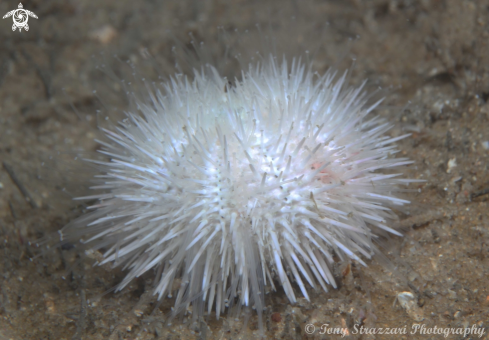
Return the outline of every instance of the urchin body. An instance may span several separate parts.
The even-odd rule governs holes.
[[[103,152],[112,159],[99,163],[103,175],[98,176],[100,193],[87,198],[99,200],[92,212],[62,230],[63,236],[86,235],[83,240],[96,249],[103,249],[104,262],[122,266],[130,271],[117,288],[122,289],[133,279],[150,270],[155,270],[155,293],[159,298],[176,293],[175,313],[193,303],[196,314],[214,310],[218,318],[231,301],[253,307],[262,313],[265,287],[280,283],[291,302],[295,302],[297,293],[291,284],[296,281],[303,296],[309,300],[308,288],[327,290],[327,284],[337,287],[331,271],[335,258],[342,260],[351,259],[364,264],[361,257],[370,258],[377,250],[372,241],[381,232],[398,233],[387,226],[394,216],[389,206],[409,203],[394,196],[400,185],[411,182],[385,170],[410,163],[407,159],[394,157],[396,139],[384,135],[391,125],[368,115],[378,104],[366,105],[367,100],[362,88],[346,89],[344,76],[336,80],[332,73],[320,77],[313,74],[302,64],[295,62],[289,67],[272,59],[259,66],[251,66],[233,86],[216,72],[196,74],[193,81],[178,75],[160,92],[151,95],[151,102],[139,104],[139,112],[128,113],[128,118],[112,131],[104,130],[111,142],[103,143]]]

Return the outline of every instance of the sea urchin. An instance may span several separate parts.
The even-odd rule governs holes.
[[[337,287],[331,270],[335,260],[354,260],[365,265],[360,256],[369,258],[378,251],[372,241],[384,232],[401,235],[387,225],[395,216],[389,207],[410,203],[393,195],[401,186],[414,180],[398,178],[402,174],[382,171],[411,163],[407,158],[395,158],[395,142],[405,136],[392,138],[384,134],[392,125],[368,114],[381,102],[368,104],[369,98],[362,88],[346,88],[345,75],[337,78],[332,71],[320,77],[302,63],[295,61],[289,66],[272,58],[260,64],[251,65],[233,85],[210,66],[207,72],[196,72],[193,80],[177,74],[161,90],[150,93],[148,103],[138,102],[138,112],[131,112],[115,129],[103,129],[110,142],[102,142],[102,153],[111,157],[110,161],[96,161],[102,174],[96,177],[98,194],[78,199],[97,199],[98,203],[88,208],[93,210],[59,232],[64,239],[84,238],[83,242],[103,252],[102,264],[111,263],[129,270],[127,276],[117,287],[119,291],[135,278],[150,270],[156,270],[155,291],[159,298],[176,293],[175,314],[192,304],[195,315],[215,311],[217,318],[232,302],[252,307],[262,314],[265,289],[279,283],[292,303],[296,301],[295,282],[305,298],[309,299],[308,288],[327,290],[327,284]]]

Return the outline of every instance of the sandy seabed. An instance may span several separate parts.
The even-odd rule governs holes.
[[[54,232],[81,213],[81,208],[70,201],[82,181],[70,167],[69,158],[79,150],[96,151],[97,124],[101,117],[124,108],[124,95],[119,80],[128,74],[126,60],[130,60],[140,74],[152,79],[174,72],[175,56],[171,50],[177,40],[191,47],[189,33],[198,41],[206,39],[206,51],[223,51],[217,26],[232,39],[243,40],[237,48],[248,52],[266,44],[265,36],[273,36],[280,51],[290,56],[309,50],[314,69],[323,74],[331,65],[341,70],[351,68],[351,85],[369,79],[370,88],[386,88],[387,101],[378,113],[395,124],[392,135],[413,134],[398,143],[402,154],[416,162],[406,170],[408,175],[428,182],[410,186],[415,191],[405,195],[413,202],[407,211],[399,212],[399,225],[405,232],[405,237],[391,239],[385,252],[395,268],[390,269],[377,260],[369,261],[369,268],[340,264],[334,269],[340,289],[313,293],[311,303],[303,299],[291,306],[282,290],[266,296],[265,331],[268,339],[331,339],[342,335],[321,333],[321,326],[345,329],[349,339],[444,339],[444,334],[355,334],[355,324],[370,328],[412,328],[416,323],[428,329],[443,328],[484,330],[483,340],[489,332],[489,213],[489,58],[487,42],[489,35],[489,1],[434,0],[262,1],[85,1],[31,1],[23,5],[39,17],[29,19],[30,31],[11,32],[11,18],[0,21],[0,159],[3,163],[0,174],[0,339],[256,339],[258,319],[253,314],[243,330],[243,318],[210,318],[194,325],[183,319],[165,328],[163,320],[173,301],[164,302],[152,315],[155,303],[151,295],[151,274],[139,279],[121,293],[98,296],[119,282],[125,273],[103,267],[91,267],[97,254],[82,257],[75,248],[55,249],[29,262],[37,251],[27,243]],[[0,3],[1,14],[17,7],[13,1]],[[232,73],[238,71],[234,62],[222,68]],[[448,336],[458,340],[464,336],[456,333]],[[39,171],[42,162],[50,166]],[[100,72],[102,64],[109,72]]]

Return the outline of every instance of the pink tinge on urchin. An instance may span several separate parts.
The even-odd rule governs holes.
[[[100,194],[78,199],[99,199],[92,212],[64,228],[61,234],[66,238],[84,235],[84,242],[96,249],[103,249],[103,259],[99,264],[123,265],[129,272],[117,289],[122,289],[135,278],[150,270],[156,270],[155,293],[159,298],[176,293],[175,314],[192,304],[195,317],[214,310],[217,317],[233,302],[252,307],[262,314],[265,289],[279,282],[291,303],[297,302],[294,280],[307,300],[309,288],[327,290],[327,284],[337,287],[332,272],[334,256],[342,260],[354,260],[365,265],[361,257],[368,258],[379,252],[372,241],[384,232],[401,235],[387,225],[396,217],[389,207],[403,205],[410,202],[393,196],[400,186],[416,180],[398,178],[403,174],[381,171],[412,163],[405,158],[395,158],[396,149],[393,143],[406,136],[392,138],[384,134],[393,126],[369,115],[381,101],[367,106],[368,98],[362,88],[345,88],[345,75],[337,80],[332,72],[320,77],[314,74],[303,64],[294,60],[290,68],[285,61],[279,63],[271,58],[264,63],[251,66],[233,86],[214,69],[209,72],[196,72],[193,80],[178,74],[160,91],[151,94],[147,103],[138,102],[139,112],[130,112],[116,129],[104,131],[111,142],[101,142],[104,148],[101,152],[111,158],[108,162],[95,161],[103,173],[96,177],[100,184],[94,187]]]

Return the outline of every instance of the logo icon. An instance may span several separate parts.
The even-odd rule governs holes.
[[[27,32],[29,29],[29,27],[27,23],[28,21],[28,17],[30,16],[34,18],[39,19],[38,18],[33,12],[23,9],[23,5],[19,2],[18,9],[10,11],[3,16],[3,20],[4,19],[8,17],[13,16],[13,22],[12,31],[14,31],[18,28],[20,33],[22,29],[23,27]]]

